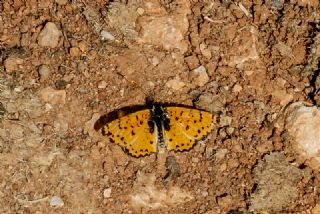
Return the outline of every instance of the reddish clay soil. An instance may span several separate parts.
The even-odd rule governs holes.
[[[207,213],[320,213],[319,191],[320,183],[320,173],[297,159],[297,154],[293,150],[285,126],[285,109],[291,102],[302,101],[311,105],[320,105],[320,100],[317,93],[320,86],[319,76],[320,40],[320,5],[318,0],[216,1],[181,0],[119,1],[99,0],[95,1],[41,0],[2,0],[0,6],[0,213]],[[92,128],[100,116],[123,107],[145,104],[145,99],[150,96],[157,102],[182,104],[195,107],[215,113],[221,112],[221,120],[207,140],[184,152],[163,151],[141,158],[132,157]]]

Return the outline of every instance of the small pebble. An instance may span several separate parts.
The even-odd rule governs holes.
[[[230,127],[227,127],[226,131],[228,135],[230,135],[234,132],[234,128],[229,126]]]
[[[166,158],[166,162],[165,164],[168,172],[168,176],[176,177],[180,176],[180,168],[179,164],[174,156],[169,156]]]
[[[47,80],[50,76],[52,72],[53,71],[49,68],[50,67],[46,65],[42,65],[39,67],[39,71],[40,81],[42,81]]]
[[[198,163],[199,162],[199,158],[193,157],[192,160],[193,163]]]
[[[205,85],[210,79],[206,71],[206,68],[202,65],[197,68],[191,71],[191,78],[194,83],[198,86],[200,87]]]
[[[143,15],[145,11],[144,10],[143,8],[139,8],[138,7],[137,12],[139,15]]]
[[[103,197],[106,198],[110,198],[111,197],[112,189],[111,187],[104,189],[103,192]]]
[[[215,157],[217,160],[221,160],[224,159],[227,153],[228,153],[228,149],[221,149],[217,150],[217,151],[215,155]]]
[[[64,90],[56,90],[50,87],[49,87],[42,89],[38,91],[39,96],[44,102],[49,103],[54,105],[61,104],[65,104],[66,100],[66,91]]]
[[[54,23],[50,22],[48,22],[45,26],[40,33],[38,37],[38,44],[43,47],[47,47],[54,48],[58,46],[60,37],[62,34],[61,32]]]
[[[22,86],[18,86],[14,88],[14,91],[18,93],[21,93],[24,89],[24,87]]]
[[[185,83],[183,81],[182,82],[178,76],[177,78],[169,80],[166,84],[167,87],[177,91],[181,90],[185,85]]]
[[[159,59],[157,57],[153,57],[152,60],[152,64],[153,66],[157,66],[159,63]]]
[[[212,57],[212,53],[211,52],[207,47],[206,45],[202,43],[199,47],[202,54],[204,56],[208,59],[210,59]]]
[[[107,40],[111,41],[115,40],[114,36],[110,33],[104,30],[103,29],[100,33],[102,38],[102,40]]]
[[[218,124],[222,127],[226,126],[230,126],[232,122],[232,118],[228,116],[223,116],[220,118],[220,123]]]
[[[232,90],[234,93],[238,93],[242,90],[242,86],[238,84],[236,84],[233,88]]]
[[[50,206],[55,207],[62,207],[64,204],[63,200],[59,197],[57,196],[53,196],[50,201]]]
[[[58,72],[59,74],[64,75],[66,72],[66,67],[61,65],[58,67]]]
[[[209,194],[207,190],[203,190],[202,189],[201,194],[203,197],[207,197]]]
[[[79,41],[78,47],[79,45],[79,49],[83,52],[86,52],[88,48],[88,46],[86,42],[85,41],[81,41],[80,43]]]
[[[4,62],[4,66],[7,73],[12,73],[10,72],[16,71],[18,70],[20,65],[24,63],[23,59],[20,58],[14,55],[12,55],[8,57]]]
[[[106,81],[100,81],[98,84],[98,88],[100,89],[104,89],[108,86],[107,85]]]
[[[71,47],[69,51],[70,55],[70,56],[75,57],[77,57],[81,55],[81,52],[79,48],[77,47]]]
[[[69,82],[64,81],[66,80],[60,79],[62,80],[58,80],[55,82],[55,86],[57,90],[61,90],[65,89],[68,83]]]

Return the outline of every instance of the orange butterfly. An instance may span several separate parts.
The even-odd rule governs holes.
[[[95,124],[95,129],[98,129],[102,127],[102,134],[108,136],[109,140],[119,145],[129,152],[129,154],[136,157],[145,156],[158,151],[158,146],[166,146],[168,150],[179,151],[189,150],[195,145],[197,141],[204,139],[214,128],[218,121],[218,116],[209,112],[188,107],[165,107],[158,103],[154,103],[151,108],[136,111],[116,119],[111,120],[106,116],[101,117]]]

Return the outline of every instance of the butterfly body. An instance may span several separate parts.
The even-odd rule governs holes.
[[[106,123],[102,129],[102,134],[109,137],[110,142],[113,142],[121,146],[128,151],[130,155],[137,157],[148,155],[157,151],[159,146],[160,147],[166,146],[168,150],[182,151],[191,149],[197,141],[201,140],[207,136],[213,129],[217,122],[217,115],[212,114],[209,112],[188,107],[177,107],[173,106],[166,107],[159,103],[155,103],[149,108],[134,112]]]

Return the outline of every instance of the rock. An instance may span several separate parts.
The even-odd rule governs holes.
[[[54,48],[58,46],[60,37],[62,35],[61,31],[57,28],[55,24],[51,22],[48,22],[45,26],[40,33],[38,37],[38,44],[43,47],[47,47]]]
[[[111,196],[112,188],[110,187],[103,190],[103,197],[106,198],[110,198]]]
[[[17,124],[11,123],[13,124],[10,124],[6,125],[6,128],[9,132],[10,139],[13,140],[22,139],[24,136],[24,131],[23,127]]]
[[[191,13],[190,6],[190,2],[185,0],[177,2],[177,10],[173,13],[168,14],[160,4],[152,3],[145,8],[145,12],[142,16],[138,17],[138,23],[137,25],[141,26],[139,43],[143,43],[150,44],[162,47],[166,50],[177,49],[183,53],[187,51],[188,47],[188,41],[184,39],[185,35],[189,28],[189,21],[187,16]]]
[[[159,63],[160,62],[158,58],[154,56],[151,60],[153,66],[157,66]]]
[[[204,93],[202,94],[201,94],[197,101],[195,103],[196,107],[201,108],[199,109],[204,109],[211,112],[219,112],[225,109],[226,98],[223,94],[215,95],[211,93]]]
[[[198,67],[199,65],[199,60],[196,55],[192,55],[190,56],[184,58],[184,59],[187,64],[189,68],[190,69],[192,70]]]
[[[107,40],[111,41],[115,40],[115,37],[110,33],[104,30],[103,29],[100,33],[100,34],[102,38],[102,40]]]
[[[81,55],[81,52],[79,48],[77,47],[71,47],[69,51],[70,55],[70,56],[75,57],[77,57]]]
[[[232,92],[237,93],[241,92],[242,88],[242,86],[238,84],[234,85],[234,86],[232,90]]]
[[[214,154],[216,155],[214,155],[217,160],[223,160],[228,152],[228,149],[220,149]]]
[[[205,44],[201,43],[199,47],[202,54],[204,56],[208,59],[210,59],[212,57],[212,53],[211,52],[207,47]]]
[[[53,196],[50,201],[50,206],[55,207],[62,207],[64,204],[63,200],[59,197],[57,196]]]
[[[98,88],[100,89],[104,89],[108,86],[107,85],[106,81],[100,81],[98,84]]]
[[[167,177],[171,176],[174,177],[179,177],[180,175],[180,168],[179,164],[174,156],[168,156],[166,159],[165,165],[167,170]]]
[[[280,103],[280,105],[285,106],[293,100],[293,94],[289,94],[285,91],[287,90],[278,89],[280,90],[275,90],[272,92],[272,96],[275,100],[276,101]]]
[[[217,197],[217,202],[219,206],[225,209],[228,208],[232,207],[232,206],[235,202],[232,197],[233,196],[228,195],[224,195],[226,196]]]
[[[57,90],[61,90],[66,89],[66,88],[68,84],[68,82],[66,80],[62,79],[61,80],[57,80],[55,83],[55,87]]]
[[[229,126],[230,126],[232,122],[232,118],[228,116],[221,116],[219,125],[222,127]]]
[[[250,212],[261,210],[263,210],[269,213],[281,213],[285,207],[286,207],[290,204],[295,203],[298,198],[299,200],[299,184],[303,176],[304,172],[292,164],[287,160],[285,155],[278,152],[274,152],[264,156],[263,160],[259,160],[253,171],[255,183],[257,183],[257,186],[254,191],[249,198],[250,206],[249,208]]]
[[[292,145],[295,152],[299,155],[298,160],[308,165],[315,170],[320,170],[320,110],[316,106],[312,107],[305,107],[302,103],[298,102],[290,105],[288,109],[286,121],[286,128],[293,141]]]
[[[197,68],[191,71],[191,78],[193,83],[194,81],[195,85],[196,85],[200,87],[204,86],[210,79],[206,71],[206,68],[202,65]]]
[[[79,41],[79,45],[78,43],[79,48],[82,52],[86,52],[88,49],[88,45],[85,41],[81,41],[80,43]]]
[[[184,82],[180,80],[180,77],[176,77],[176,78],[169,80],[166,84],[167,87],[177,91],[181,90],[185,85],[185,83]]]
[[[40,81],[43,81],[48,79],[52,73],[52,70],[48,67],[50,66],[45,65],[41,65],[39,68],[39,71]]]
[[[39,96],[41,100],[47,103],[49,103],[53,105],[64,104],[65,104],[66,100],[66,91],[64,90],[56,90],[50,87],[46,87],[48,88],[41,89],[38,93]]]
[[[18,70],[20,65],[23,64],[24,60],[14,55],[12,55],[8,57],[4,62],[4,66],[6,70],[6,72],[10,73],[14,71],[17,71]]]
[[[200,192],[203,197],[207,197],[209,194],[207,190],[204,190],[200,191]]]

